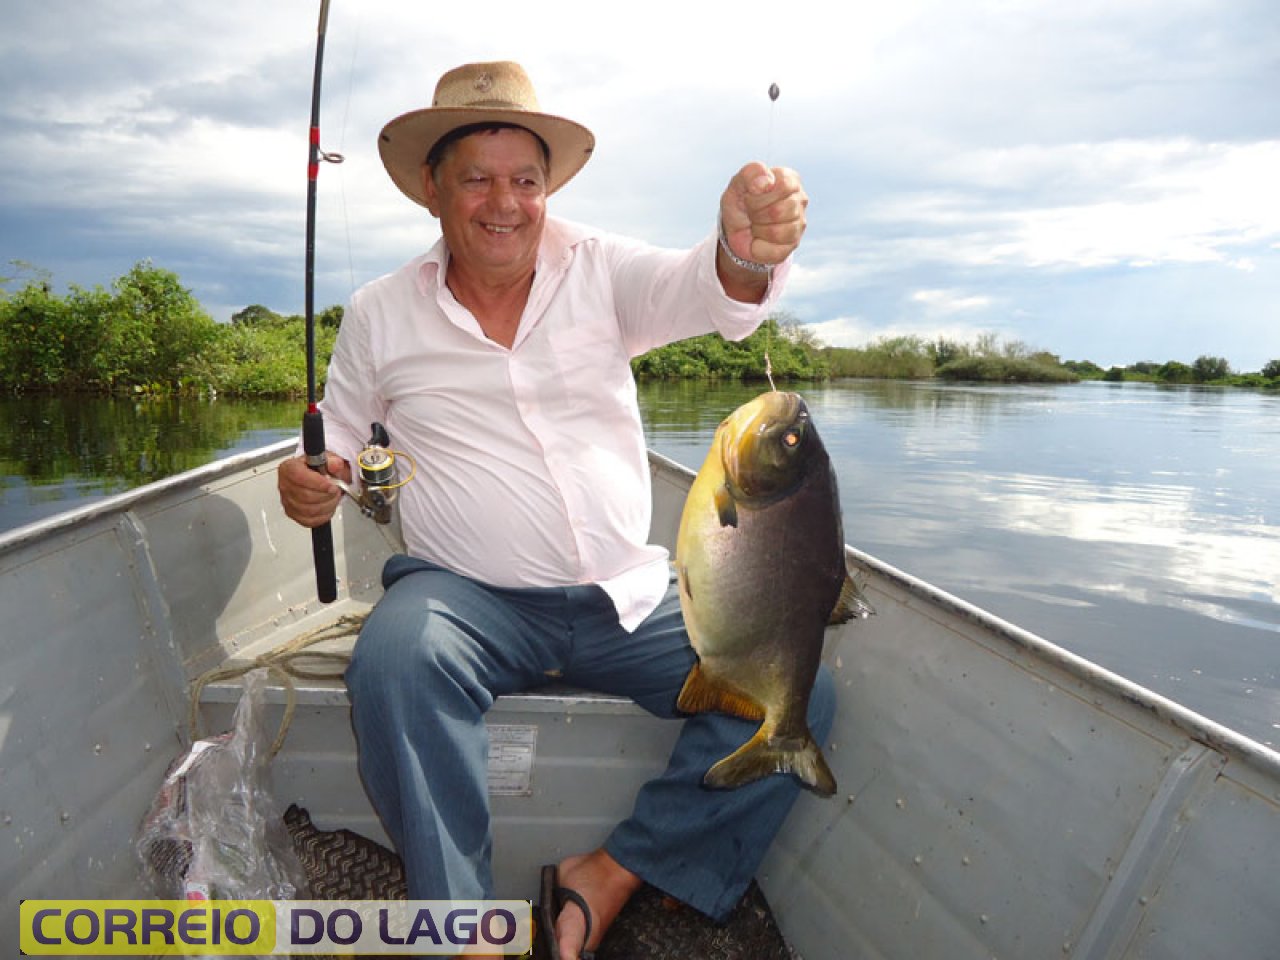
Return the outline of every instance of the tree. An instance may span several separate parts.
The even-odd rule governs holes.
[[[1193,362],[1192,371],[1195,381],[1202,383],[1223,380],[1229,377],[1231,373],[1230,366],[1226,358],[1201,355]]]
[[[935,368],[966,356],[970,349],[965,345],[949,339],[939,336],[928,347]]]
[[[989,357],[1000,356],[1002,352],[999,343],[999,334],[989,331],[981,333],[977,336],[972,353],[982,357]]]
[[[1155,377],[1162,382],[1179,384],[1192,382],[1194,378],[1193,370],[1185,364],[1175,361],[1168,361],[1159,367],[1155,372]]]
[[[1083,378],[1093,378],[1095,379],[1104,377],[1104,370],[1092,361],[1088,360],[1080,361],[1069,360],[1061,363],[1062,366],[1070,370]]]
[[[217,324],[202,308],[173,272],[152,266],[150,261],[141,261],[115,283],[117,320],[136,340],[137,349],[128,368],[134,384],[144,386],[163,384],[177,389],[199,369],[203,353],[217,337]]]
[[[60,380],[63,363],[63,346],[65,342],[66,307],[62,299],[52,294],[46,281],[36,279],[28,281],[17,294],[5,297],[0,303],[0,383],[17,390],[54,388]]]
[[[1280,379],[1280,359],[1274,359],[1267,362],[1262,369],[1261,373],[1263,377],[1270,379]]]
[[[0,276],[0,301],[9,295],[7,288],[9,284],[25,277],[27,281],[26,286],[36,283],[43,287],[45,294],[51,291],[52,272],[21,259],[12,259],[8,262],[12,272],[12,276]]]
[[[230,319],[233,326],[266,326],[277,325],[286,319],[279,314],[260,304],[252,304],[233,314]]]
[[[108,325],[111,315],[112,295],[98,285],[88,291],[73,284],[66,299],[64,319],[65,340],[63,344],[60,388],[64,390],[89,391],[108,389],[124,371],[114,362],[118,352],[111,349],[114,337]]]

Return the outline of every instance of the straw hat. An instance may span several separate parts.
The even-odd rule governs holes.
[[[384,166],[399,189],[418,204],[426,206],[420,173],[428,152],[442,136],[457,128],[476,123],[494,122],[513,123],[529,130],[543,139],[550,151],[550,166],[547,194],[557,191],[585,165],[595,147],[594,135],[586,128],[570,120],[541,112],[531,81],[518,63],[504,62],[467,64],[447,72],[438,82],[431,107],[403,114],[386,124],[379,137],[379,150]]]

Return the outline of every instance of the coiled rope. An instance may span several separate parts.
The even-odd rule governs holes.
[[[297,697],[294,680],[341,680],[350,661],[350,652],[308,649],[318,643],[356,635],[368,614],[348,614],[327,625],[296,637],[248,661],[217,667],[207,671],[192,682],[189,703],[188,728],[192,742],[200,738],[199,721],[199,703],[204,689],[208,684],[240,678],[254,669],[265,668],[281,683],[286,692],[286,702],[280,728],[269,752],[269,757],[274,757],[282,747],[296,709]]]

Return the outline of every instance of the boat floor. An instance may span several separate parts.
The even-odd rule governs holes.
[[[597,960],[778,960],[795,960],[783,938],[765,896],[753,881],[726,923],[721,925],[646,884],[634,895],[612,925],[596,953]],[[406,893],[403,868],[397,855],[389,849],[350,830],[321,831],[313,825],[306,811],[291,805],[284,818],[309,880],[313,899],[405,899]]]

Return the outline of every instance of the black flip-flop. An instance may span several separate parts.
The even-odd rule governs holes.
[[[585,919],[584,943],[589,942],[593,923],[592,915],[584,897],[576,890],[558,885],[558,865],[551,864],[542,866],[540,882],[539,925],[538,933],[542,935],[549,960],[559,960],[560,956],[558,942],[555,931],[556,921],[566,902],[576,905],[582,912]],[[584,948],[579,955],[581,960],[594,960],[594,952]]]

